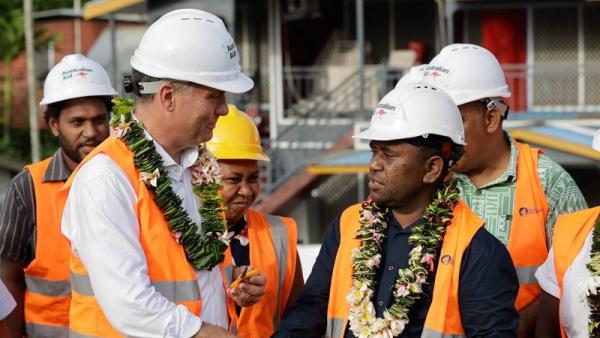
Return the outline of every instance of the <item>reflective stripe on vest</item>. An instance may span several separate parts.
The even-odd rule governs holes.
[[[535,276],[535,273],[539,267],[540,266],[523,266],[521,267],[515,267],[519,282],[520,285],[534,284],[538,284],[538,282]]]
[[[346,320],[339,318],[328,318],[327,320],[327,324],[325,337],[330,338],[341,338],[344,328],[345,330]]]
[[[281,289],[283,285],[285,274],[287,268],[288,252],[288,239],[287,230],[285,225],[278,216],[271,215],[267,215],[267,218],[271,232],[273,244],[273,247],[275,251],[278,270],[278,283],[275,313],[273,320],[274,327],[279,326],[279,319],[280,315],[279,311],[281,304]]]
[[[44,279],[31,276],[25,275],[25,280],[27,291],[47,296],[55,297],[64,296],[70,296],[71,292],[70,282],[68,280],[62,281],[52,281]]]
[[[281,220],[279,216],[270,215],[266,215],[272,235],[272,243],[275,250],[277,265],[279,269],[279,285],[282,285],[287,267],[288,241],[288,236],[286,226]],[[224,267],[224,272],[227,278],[229,284],[233,282],[233,265],[230,264]]]
[[[237,334],[241,338],[259,338],[271,336],[280,322],[291,295],[297,271],[297,227],[295,221],[290,218],[264,214],[249,208],[245,213],[245,218],[247,222],[247,233],[250,244],[248,249],[250,265],[262,273],[268,281],[265,287],[265,292],[258,303],[251,307],[242,308],[239,312],[234,303],[228,305],[228,312],[230,319],[229,329]],[[232,277],[232,265],[235,261],[229,248],[225,253],[225,258],[221,265],[230,282]]]
[[[158,281],[151,281],[151,285],[163,296],[172,302],[181,302],[196,301],[200,299],[199,289],[196,280],[192,281],[176,281],[172,282]],[[72,289],[81,295],[90,296],[94,296],[94,294],[89,276],[77,274],[71,271],[71,281]]]
[[[78,333],[71,330],[69,332],[69,338],[100,338],[99,336],[83,335],[85,334]]]
[[[26,330],[28,337],[68,337],[68,328],[63,326],[53,326],[35,323],[25,323]]]
[[[69,338],[104,338],[100,336],[95,336],[82,334],[71,330],[69,330],[68,335]],[[123,336],[126,338],[137,338],[139,337],[127,336]]]
[[[280,315],[279,311],[281,304],[281,289],[283,285],[288,261],[288,234],[286,225],[284,224],[279,216],[271,215],[265,215],[268,223],[269,229],[271,233],[272,243],[275,253],[275,258],[277,263],[278,273],[278,283],[276,305],[273,320],[273,324],[275,328],[279,325],[279,319]],[[223,269],[229,285],[233,282],[233,264],[228,264]],[[237,326],[233,325],[230,330],[235,333],[237,332]]]
[[[421,338],[466,338],[466,336],[465,335],[455,334],[448,334],[436,331],[432,329],[428,328],[424,328],[421,335]]]

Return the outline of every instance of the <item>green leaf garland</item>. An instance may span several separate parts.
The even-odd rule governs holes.
[[[202,204],[199,210],[202,220],[202,232],[198,232],[198,226],[189,216],[182,206],[182,200],[174,191],[163,165],[162,157],[157,152],[153,141],[146,138],[142,124],[134,120],[132,116],[134,101],[127,99],[113,99],[113,108],[114,116],[111,121],[111,125],[115,132],[115,136],[124,142],[134,155],[134,163],[140,172],[147,188],[154,193],[154,199],[168,223],[173,236],[184,249],[187,259],[194,268],[199,270],[204,269],[209,270],[223,261],[224,257],[224,252],[228,246],[227,231],[227,226],[223,215],[225,210],[219,192],[222,188],[216,171],[218,167],[214,158],[205,148],[201,148],[198,161],[193,165],[192,170],[203,171],[203,166],[214,166],[212,172],[208,171],[209,176],[197,182],[193,182],[194,192],[199,198]]]

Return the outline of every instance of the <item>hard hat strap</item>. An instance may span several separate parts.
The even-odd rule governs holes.
[[[137,86],[139,89],[139,93],[142,94],[153,94],[157,93],[161,85],[162,85],[168,82],[167,81],[161,80],[160,81],[146,82],[138,82]]]
[[[499,99],[495,98],[491,99],[489,98],[485,98],[480,100],[485,106],[488,112],[494,110],[494,109],[498,109],[502,114],[503,119],[506,119],[509,113],[509,106]]]

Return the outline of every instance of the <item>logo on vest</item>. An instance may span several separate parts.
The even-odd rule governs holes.
[[[452,257],[449,255],[443,255],[440,260],[441,263],[445,265],[447,265],[452,263]]]
[[[539,208],[529,208],[523,207],[519,209],[519,215],[524,216],[535,214],[542,212],[543,212],[543,210]]]

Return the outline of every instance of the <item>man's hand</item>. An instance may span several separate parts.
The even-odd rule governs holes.
[[[243,278],[239,285],[235,288],[228,289],[227,292],[241,308],[253,305],[258,302],[265,292],[266,276],[259,274],[249,278]],[[233,272],[233,276],[234,280],[247,271],[249,267],[245,266],[236,267]]]
[[[203,322],[201,329],[191,338],[234,338],[238,336],[220,327],[210,324]]]

